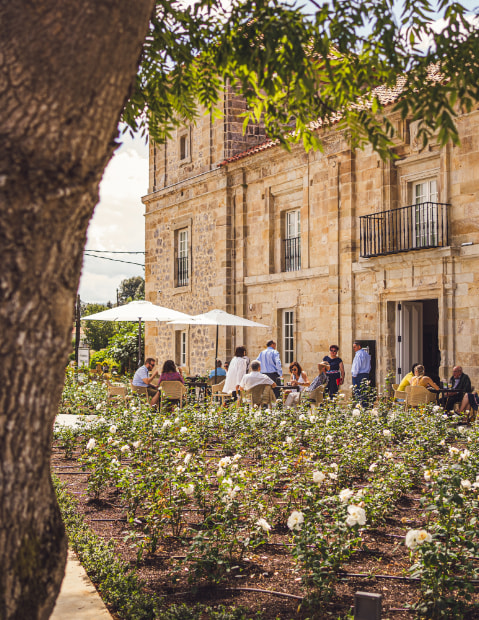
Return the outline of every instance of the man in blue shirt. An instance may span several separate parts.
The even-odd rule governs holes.
[[[362,349],[360,343],[354,340],[353,349],[355,352],[355,356],[351,367],[352,381],[354,388],[354,397],[361,402],[362,406],[366,408],[368,401],[366,390],[367,384],[361,385],[363,381],[368,381],[371,368],[371,358],[368,352]]]
[[[277,385],[281,385],[281,381],[279,380],[282,376],[283,372],[279,353],[276,349],[276,345],[275,341],[271,340],[267,342],[266,349],[264,350],[258,355],[257,360],[261,366],[261,372],[270,378]],[[277,388],[273,388],[276,398],[279,398],[280,394],[280,389],[276,387]]]
[[[210,379],[214,378],[216,373],[216,377],[225,377],[226,375],[226,371],[222,368],[222,364],[221,360],[216,360],[216,372],[215,374],[215,370],[210,371],[209,376]]]

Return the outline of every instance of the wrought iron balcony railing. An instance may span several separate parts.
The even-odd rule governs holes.
[[[366,258],[428,248],[444,247],[448,245],[448,229],[447,204],[441,203],[425,202],[401,208],[372,214],[360,217],[360,256]]]
[[[179,257],[177,260],[177,287],[186,286],[189,284],[189,269],[188,256],[184,257]]]
[[[295,271],[301,269],[301,252],[300,237],[290,238],[284,239],[284,271]]]

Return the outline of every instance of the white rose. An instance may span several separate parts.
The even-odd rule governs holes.
[[[304,517],[302,512],[298,511],[293,511],[288,519],[287,524],[288,528],[291,530],[297,530],[301,529],[301,527],[304,521]]]
[[[361,411],[357,408],[355,408],[354,410],[353,408],[352,415],[354,417],[359,417],[361,415]]]
[[[135,449],[138,449],[141,445],[141,441],[139,440],[132,443],[132,444]]]
[[[163,422],[162,429],[166,429],[168,427],[172,425],[172,422],[168,419],[167,419]]]
[[[180,428],[179,433],[182,434],[187,433],[188,431],[187,427],[184,426]]]
[[[123,453],[130,452],[130,448],[128,444],[124,444],[120,449],[121,452]]]
[[[96,440],[94,438],[90,438],[90,439],[87,444],[86,447],[87,450],[91,450],[95,448],[96,444]]]
[[[96,410],[99,411],[101,409],[102,405],[101,403],[98,403],[96,407]]]
[[[387,429],[385,429],[383,430],[383,434],[386,438],[387,437],[391,436],[391,431]]]
[[[342,502],[347,502],[354,494],[355,493],[351,490],[347,488],[345,489],[344,489],[339,493],[339,497]]]
[[[326,475],[321,471],[314,471],[312,475],[313,479],[313,482],[316,484],[321,484],[326,479]]]
[[[111,427],[110,425],[109,431],[111,434],[115,434],[117,430],[117,426],[113,425]]]
[[[223,468],[230,464],[231,462],[231,458],[228,456],[221,458],[218,464],[219,466],[219,467]]]
[[[194,484],[190,483],[184,490],[184,491],[187,496],[191,496],[194,492]]]
[[[185,466],[188,465],[191,460],[192,456],[192,454],[191,453],[187,453],[184,459],[184,464]]]
[[[184,472],[185,471],[185,467],[181,465],[180,464],[177,468],[177,473],[180,474]]]
[[[374,472],[376,469],[378,465],[377,463],[372,463],[369,468],[369,472]]]
[[[264,530],[262,531],[268,532],[271,530],[271,526],[268,523],[264,518],[260,518],[256,521],[256,525],[262,529]]]
[[[467,490],[471,489],[472,485],[472,484],[468,479],[464,479],[462,480],[461,481],[461,486],[462,488]]]
[[[357,524],[360,525],[364,525],[366,522],[366,514],[364,509],[358,506],[353,505],[349,505],[347,509],[348,513],[348,516],[346,520],[346,524],[351,527]]]
[[[239,461],[242,457],[242,455],[238,453],[234,455],[232,460],[234,461],[232,462],[236,462]]]
[[[405,542],[406,546],[411,549],[415,549],[419,545],[425,542],[429,542],[432,540],[432,536],[425,530],[411,530],[406,533]]]

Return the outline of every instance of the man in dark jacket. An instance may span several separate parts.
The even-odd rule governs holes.
[[[471,382],[469,376],[462,372],[462,366],[455,366],[453,369],[453,376],[449,379],[450,387],[458,390],[458,392],[450,392],[447,396],[445,407],[447,411],[453,410],[455,402],[461,402],[464,395],[464,393],[472,392]]]

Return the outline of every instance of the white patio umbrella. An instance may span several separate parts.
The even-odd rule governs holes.
[[[167,322],[175,320],[188,321],[192,316],[175,310],[160,306],[144,300],[138,300],[100,312],[80,318],[83,320],[116,321],[116,322],[129,321],[138,321],[138,354],[139,364],[141,364],[141,321],[148,321]]]
[[[219,309],[214,309],[210,311],[202,314],[190,316],[187,321],[179,319],[176,319],[169,322],[173,324],[208,325],[212,325],[216,326],[215,368],[215,382],[216,380],[216,360],[218,356],[218,346],[219,326],[255,327],[271,329],[266,325],[246,319],[237,315],[231,314]]]

